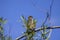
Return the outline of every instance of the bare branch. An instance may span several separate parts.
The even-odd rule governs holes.
[[[26,36],[24,33],[23,35],[16,38],[16,40],[18,40]]]
[[[47,29],[55,29],[60,28],[60,26],[54,26],[50,27],[45,28]],[[36,29],[35,32],[37,32],[44,29],[42,28],[38,28],[40,29]]]
[[[48,27],[45,29],[56,29],[60,28],[60,26],[50,26],[52,27]],[[25,34],[21,36],[16,38],[16,40],[22,39],[22,38],[26,36]],[[45,28],[38,28],[38,29],[33,30],[36,32],[37,32],[44,29]]]

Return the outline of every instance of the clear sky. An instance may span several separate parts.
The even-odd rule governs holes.
[[[30,14],[31,15],[36,19],[37,19],[37,26],[41,26],[41,25],[44,20],[46,16],[46,12],[44,11],[49,10],[49,6],[50,6],[52,0],[0,0],[0,17],[3,17],[7,19],[7,23],[5,24],[4,28],[6,31],[5,30],[5,35],[8,34],[9,36],[9,31],[8,33],[10,27],[10,36],[11,36],[13,40],[16,40],[16,37],[20,36],[22,33],[23,32],[26,30],[22,27],[22,24],[20,16],[23,15],[27,18]],[[60,0],[54,0],[54,3],[52,9],[51,23],[51,26],[60,26]],[[60,29],[54,29],[52,32],[52,34],[50,38],[50,40],[60,40]],[[34,6],[35,5],[37,6]]]

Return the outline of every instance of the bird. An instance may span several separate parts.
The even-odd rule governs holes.
[[[23,22],[26,29],[34,29],[36,26],[36,22],[37,22],[34,18],[33,20],[33,16],[28,16],[28,17],[27,21],[26,18],[23,16],[21,16],[21,18]]]
[[[36,26],[36,20],[32,18],[34,17],[30,16],[29,15],[27,22],[27,27],[30,29],[34,29]]]

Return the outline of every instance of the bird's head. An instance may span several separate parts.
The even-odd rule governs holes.
[[[29,16],[28,19],[31,20],[34,18],[31,16]]]

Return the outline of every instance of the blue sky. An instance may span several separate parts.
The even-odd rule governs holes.
[[[49,6],[50,6],[52,0],[0,0],[0,17],[3,17],[7,19],[7,22],[4,26],[5,31],[6,29],[5,34],[8,34],[9,36],[9,31],[8,33],[10,27],[10,33],[11,31],[10,35],[13,39],[13,40],[17,39],[15,38],[19,36],[22,34],[22,31],[23,33],[25,29],[22,27],[22,24],[20,16],[23,15],[27,18],[30,14],[31,15],[36,19],[37,19],[37,26],[41,26],[41,25],[44,20],[46,16],[46,12],[44,11],[49,10]],[[54,3],[52,9],[51,22],[51,26],[60,26],[60,0],[54,0]],[[56,29],[58,30],[54,29],[52,32],[52,34],[50,40],[60,40],[60,29]],[[33,5],[36,4],[36,6]],[[20,21],[19,22],[19,20],[20,20]]]

